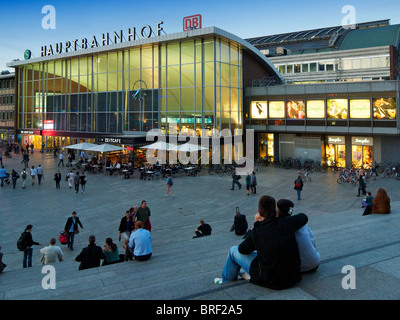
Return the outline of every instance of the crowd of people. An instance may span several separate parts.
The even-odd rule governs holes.
[[[227,259],[220,278],[214,280],[218,284],[236,280],[240,276],[255,284],[274,289],[283,289],[291,287],[300,281],[304,273],[316,271],[320,264],[320,255],[316,248],[314,235],[308,225],[308,216],[303,213],[294,214],[294,203],[287,199],[275,200],[272,196],[264,195],[259,198],[257,212],[254,217],[255,222],[251,230],[244,214],[237,208],[233,224],[230,230],[243,237],[241,244],[230,248]],[[94,235],[89,236],[87,245],[75,258],[81,270],[132,260],[141,261],[149,260],[152,256],[150,210],[144,199],[139,206],[129,208],[121,219],[118,228],[119,240],[123,240],[123,254],[110,236],[106,238],[103,247],[98,246]],[[362,174],[359,178],[359,191],[366,195],[363,204],[365,208],[364,215],[372,213],[390,213],[390,199],[385,188],[378,188],[374,197],[365,190]],[[65,261],[65,256],[55,237],[51,237],[48,245],[40,250],[43,265]],[[33,226],[29,223],[21,235],[25,243],[23,250],[23,268],[32,267],[33,246],[43,246],[43,244],[33,240],[32,232]],[[67,248],[73,252],[75,236],[85,227],[74,210],[67,220],[63,231],[67,237]],[[26,168],[19,174],[13,169],[11,175],[12,179],[22,178],[24,188],[27,175],[31,176],[32,184],[41,184],[44,177],[44,170],[41,165],[37,167],[31,166],[29,173]],[[85,191],[86,177],[84,172],[70,170],[65,177],[70,189],[74,184],[76,193]],[[246,175],[246,195],[256,194],[257,179],[255,172]],[[202,219],[199,226],[195,229],[195,238],[210,236],[213,228]],[[163,165],[159,171],[166,174],[166,196],[173,195],[171,190],[173,182],[170,170],[162,171]],[[298,176],[293,183],[299,201],[303,187],[302,177]],[[235,185],[242,187],[235,172],[232,176],[232,190]],[[58,169],[54,177],[58,189],[62,178],[61,173]],[[8,175],[3,166],[0,171],[1,185]],[[6,266],[2,260],[4,254],[0,253],[0,273]],[[152,170],[156,167],[150,167],[145,170]]]

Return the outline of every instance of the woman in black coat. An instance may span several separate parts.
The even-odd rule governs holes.
[[[59,170],[58,170],[54,177],[54,179],[56,183],[56,189],[60,189],[61,174]]]

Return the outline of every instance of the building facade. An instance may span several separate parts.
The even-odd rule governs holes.
[[[388,20],[356,24],[353,29],[338,26],[246,39],[267,56],[286,80],[286,86],[263,87],[263,79],[253,81],[253,87],[246,89],[245,99],[246,127],[255,129],[257,136],[255,148],[259,156],[263,157],[311,159],[337,165],[342,167],[370,165],[373,157],[378,162],[398,162],[400,159],[394,148],[400,142],[398,117],[399,99],[399,69],[400,25],[390,25]],[[257,104],[264,107],[265,112],[261,117],[254,108]]]
[[[2,72],[0,75],[0,141],[10,142],[14,142],[14,138],[15,132],[14,133],[15,106],[15,77],[14,73],[6,72]]]
[[[252,46],[240,38],[214,27],[143,39],[122,43],[48,56],[22,61],[14,61],[8,66],[16,68],[19,140],[30,140],[38,150],[43,142],[50,148],[55,145],[60,147],[83,141],[104,141],[105,136],[128,146],[136,146],[143,142],[147,132],[152,129],[159,129],[166,135],[173,133],[189,136],[208,137],[216,130],[228,129],[234,134],[243,127],[243,88],[251,83],[252,79],[262,77],[275,77],[278,82],[283,80],[268,59]]]

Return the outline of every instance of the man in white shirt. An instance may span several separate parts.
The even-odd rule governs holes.
[[[56,246],[56,239],[51,237],[50,241],[50,245],[47,247],[41,249],[40,252],[44,257],[44,261],[43,264],[47,264],[59,262],[63,261],[63,253],[60,247]]]
[[[295,232],[295,235],[298,246],[301,262],[301,272],[310,272],[315,271],[318,267],[320,263],[320,255],[316,249],[315,241],[313,232],[310,229],[307,224]],[[277,203],[277,215],[282,218],[287,217],[291,215],[293,210],[294,204],[292,201],[285,199],[280,199]]]
[[[62,151],[61,153],[60,151],[59,160],[58,167],[59,167],[61,163],[63,167],[64,166],[63,155]]]

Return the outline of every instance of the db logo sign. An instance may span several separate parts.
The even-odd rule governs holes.
[[[201,28],[201,15],[193,15],[191,16],[185,17],[183,20],[183,31],[187,31]]]

